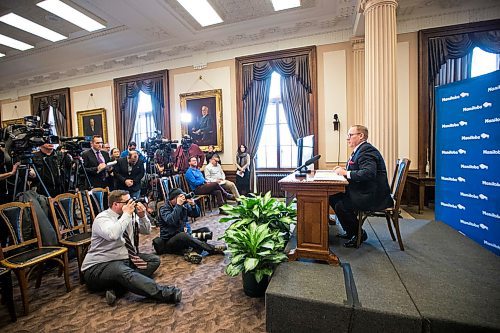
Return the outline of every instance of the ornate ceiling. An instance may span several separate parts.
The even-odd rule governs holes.
[[[203,54],[271,42],[287,41],[314,35],[332,36],[338,32],[343,40],[363,33],[362,17],[357,10],[359,0],[302,0],[302,7],[274,13],[270,0],[209,0],[224,21],[220,24],[203,28],[174,0],[71,0],[73,2],[106,22],[106,29],[91,33],[83,30],[35,6],[36,0],[0,0],[0,15],[12,11],[69,37],[63,41],[52,43],[4,24],[0,22],[0,33],[34,45],[35,48],[22,52],[0,45],[0,52],[7,55],[0,59],[0,93],[71,77],[76,77],[130,67],[183,58],[203,58]],[[462,23],[483,20],[486,13],[486,18],[500,18],[500,2],[496,0],[400,0],[397,13],[399,32],[407,32],[439,25],[448,25],[452,15],[452,22]],[[440,24],[440,17],[449,17]]]

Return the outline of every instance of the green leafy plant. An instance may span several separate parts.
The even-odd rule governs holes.
[[[278,264],[287,260],[287,256],[283,252],[285,245],[285,241],[279,230],[272,230],[267,223],[258,225],[253,221],[247,226],[242,226],[239,228],[231,228],[226,230],[222,238],[228,246],[228,250],[231,254],[231,261],[225,271],[230,276],[236,276],[241,273],[250,273],[255,274],[255,279],[257,283],[261,281],[265,275],[271,276],[275,268]]]
[[[287,205],[283,202],[271,197],[271,192],[267,192],[264,196],[260,195],[250,194],[250,196],[242,196],[238,199],[239,204],[235,206],[225,205],[220,208],[229,215],[220,219],[221,223],[229,222],[233,222],[229,229],[238,229],[249,225],[254,222],[258,225],[267,224],[271,230],[278,230],[287,241],[290,237],[290,226],[296,222],[296,209],[291,207],[291,205]]]

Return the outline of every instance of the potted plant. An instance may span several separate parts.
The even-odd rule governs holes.
[[[296,209],[289,205],[287,205],[283,202],[271,197],[271,192],[267,192],[264,196],[260,195],[250,194],[250,196],[241,196],[238,200],[239,204],[235,206],[225,205],[220,208],[229,216],[221,218],[219,222],[233,222],[229,228],[240,228],[254,222],[258,225],[264,224],[268,224],[271,230],[278,230],[288,242],[290,236],[290,229],[291,225],[296,223]]]
[[[271,197],[271,193],[267,192],[264,196],[260,195],[241,196],[238,200],[239,204],[235,206],[226,205],[221,208],[229,215],[220,219],[221,223],[232,222],[221,238],[225,241],[231,256],[231,262],[226,268],[226,273],[231,276],[236,276],[242,272],[244,292],[249,296],[258,297],[264,295],[270,277],[278,264],[288,259],[284,251],[286,244],[290,237],[290,226],[296,222],[296,210],[283,202]]]
[[[268,224],[257,225],[254,221],[247,226],[243,226],[239,228],[228,228],[222,237],[226,244],[231,255],[231,261],[224,271],[230,276],[236,276],[242,273],[243,281],[243,287],[245,294],[251,297],[260,297],[264,295],[266,289],[271,275],[278,264],[287,260],[287,256],[283,252],[285,246],[285,242],[284,238],[278,230],[271,230]]]

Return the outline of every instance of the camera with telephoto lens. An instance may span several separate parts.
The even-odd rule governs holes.
[[[208,232],[193,232],[191,235],[195,238],[201,241],[207,241],[212,239],[213,235],[214,234],[210,231]]]
[[[65,150],[70,155],[73,157],[79,156],[85,150],[91,148],[91,144],[92,136],[78,136],[76,137],[60,137],[59,140],[61,144],[61,148]]]
[[[133,198],[133,201],[136,203],[141,203],[145,205],[146,207],[149,201],[150,200],[146,197],[140,197],[138,198]]]
[[[190,193],[186,193],[185,196],[186,199],[191,199],[195,197],[195,193],[193,192],[188,192]]]

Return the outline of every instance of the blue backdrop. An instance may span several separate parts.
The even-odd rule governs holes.
[[[484,247],[500,256],[500,113],[500,70],[483,76],[457,82],[436,88],[436,220],[444,222],[476,241]]]

